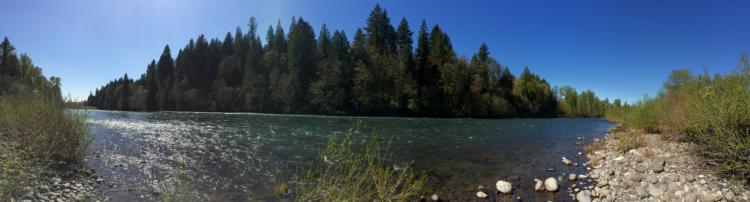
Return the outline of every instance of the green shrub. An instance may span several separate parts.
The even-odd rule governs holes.
[[[651,132],[671,132],[682,133],[685,140],[695,144],[695,154],[702,156],[711,167],[720,175],[744,181],[750,183],[750,62],[748,62],[747,55],[743,56],[738,69],[730,74],[710,76],[706,73],[695,75],[686,70],[673,71],[664,86],[664,90],[655,98],[645,98],[636,104],[609,110],[607,116],[612,120],[624,122],[628,127],[635,129],[641,129]]]
[[[79,161],[84,158],[92,138],[88,127],[85,122],[86,116],[85,111],[65,111],[63,102],[53,99],[47,99],[39,97],[13,96],[0,97],[0,127],[6,133],[10,135],[10,139],[19,146],[29,151],[34,158],[44,160],[54,160]]]
[[[696,144],[696,153],[706,158],[707,162],[714,167],[719,174],[744,180],[750,183],[750,88],[750,80],[746,75],[738,74],[734,74],[723,77],[717,77],[697,89],[695,102],[690,103],[691,112],[686,119],[688,127],[685,128],[687,139]]]
[[[396,170],[387,161],[388,157],[385,153],[379,141],[372,139],[363,141],[361,150],[355,150],[355,142],[352,136],[354,129],[350,129],[345,137],[339,141],[330,136],[326,148],[320,154],[319,161],[313,162],[293,188],[293,201],[413,201],[418,199],[426,182],[426,175],[414,172],[409,166]]]
[[[49,163],[59,161],[80,162],[84,157],[91,138],[88,127],[85,123],[85,112],[79,111],[64,111],[62,102],[58,99],[47,99],[35,96],[0,96],[0,137],[3,141],[0,145],[0,200],[5,200],[18,195],[20,187],[26,186],[26,182],[33,181],[32,177],[42,170],[47,168]]]

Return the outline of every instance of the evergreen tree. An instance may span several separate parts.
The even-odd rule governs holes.
[[[301,18],[293,18],[287,34],[279,22],[268,28],[264,44],[258,36],[255,18],[250,19],[247,34],[238,27],[233,33],[227,33],[223,39],[207,39],[203,34],[191,40],[172,58],[169,46],[165,47],[159,61],[152,61],[139,79],[134,80],[126,76],[110,82],[93,92],[86,102],[101,109],[136,110],[247,111],[254,112],[383,115],[449,116],[454,117],[513,117],[517,116],[546,117],[559,115],[570,116],[600,116],[609,104],[608,100],[601,101],[591,90],[578,93],[572,88],[552,89],[546,81],[526,68],[518,78],[491,56],[488,45],[484,44],[469,59],[465,56],[458,56],[453,49],[449,36],[435,24],[430,31],[423,19],[414,44],[413,34],[406,19],[402,19],[396,29],[392,26],[387,11],[376,5],[369,15],[364,29],[357,29],[350,44],[344,31],[336,30],[332,34],[324,23],[317,38],[310,24]],[[30,58],[24,55],[19,60],[6,38],[0,46],[0,94],[15,91],[23,91],[28,86],[49,88],[51,93],[60,86],[41,77],[41,71],[32,64]],[[19,86],[18,78],[25,78],[27,83]]]
[[[417,103],[417,79],[416,75],[418,74],[414,57],[412,44],[413,44],[412,36],[413,34],[406,19],[402,17],[397,33],[397,43],[399,63],[398,76],[396,84],[399,94],[399,106],[404,107],[410,112],[416,112],[418,108]]]
[[[157,98],[158,108],[161,110],[175,110],[175,103],[173,97],[171,97],[173,83],[175,79],[174,74],[175,69],[175,65],[172,57],[171,56],[171,51],[168,45],[166,45],[157,63],[157,69],[156,74],[158,81],[158,91],[156,96]]]
[[[288,113],[303,112],[307,112],[309,85],[313,75],[316,71],[316,60],[315,56],[316,52],[316,48],[315,35],[312,28],[303,18],[299,18],[290,28],[289,35],[288,50],[286,54],[288,69],[286,81],[288,86],[285,98],[281,101],[285,104],[284,112]]]
[[[146,99],[145,100],[145,110],[150,111],[155,111],[159,109],[159,105],[158,101],[157,96],[159,90],[158,85],[159,87],[159,82],[157,76],[156,61],[152,60],[152,62],[148,65],[146,73],[145,82]]]

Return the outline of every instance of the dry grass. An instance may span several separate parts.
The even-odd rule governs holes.
[[[584,147],[584,153],[590,155],[594,153],[594,151],[600,150],[604,149],[605,145],[606,144],[602,141],[592,141],[591,143],[585,146]]]
[[[613,138],[615,141],[615,149],[620,152],[627,152],[632,149],[637,149],[645,145],[644,136],[644,131],[640,130],[635,130],[628,132],[619,132],[613,133]]]

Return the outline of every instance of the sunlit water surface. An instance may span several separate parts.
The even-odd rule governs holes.
[[[164,181],[177,173],[184,173],[201,193],[213,201],[272,201],[278,199],[272,190],[280,182],[292,179],[318,152],[324,146],[328,136],[343,136],[348,129],[360,122],[365,123],[355,137],[376,137],[391,140],[390,150],[393,154],[395,168],[412,161],[412,167],[430,177],[425,196],[435,193],[443,198],[458,201],[475,200],[476,186],[482,185],[494,190],[494,182],[500,179],[512,180],[516,188],[513,195],[491,195],[491,199],[498,200],[521,198],[528,201],[570,200],[567,190],[570,182],[563,180],[561,192],[554,194],[533,191],[533,179],[560,176],[566,173],[585,173],[585,166],[563,166],[560,159],[563,155],[578,163],[585,163],[585,157],[575,157],[584,145],[594,138],[603,136],[612,124],[602,119],[441,119],[419,118],[383,118],[217,113],[161,112],[151,113],[89,110],[87,122],[91,125],[94,140],[92,153],[87,159],[87,164],[106,180],[100,191],[112,201],[143,201],[160,200]]]

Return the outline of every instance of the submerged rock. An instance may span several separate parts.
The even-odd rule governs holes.
[[[496,182],[496,187],[499,192],[504,193],[509,193],[512,189],[512,184],[509,182],[501,180],[500,180]]]
[[[568,175],[568,179],[571,181],[573,181],[577,180],[577,175],[573,173],[572,173]]]
[[[478,191],[476,194],[476,196],[479,198],[483,198],[481,199],[487,198],[488,195],[482,191]]]
[[[552,192],[553,192],[557,191],[559,187],[556,179],[552,177],[545,179],[544,184],[545,190]]]
[[[545,187],[543,182],[539,179],[535,179],[537,178],[534,179],[535,183],[534,189],[537,191],[540,191],[545,190]]]
[[[562,162],[566,165],[572,165],[573,163],[573,162],[565,157],[562,157]]]

